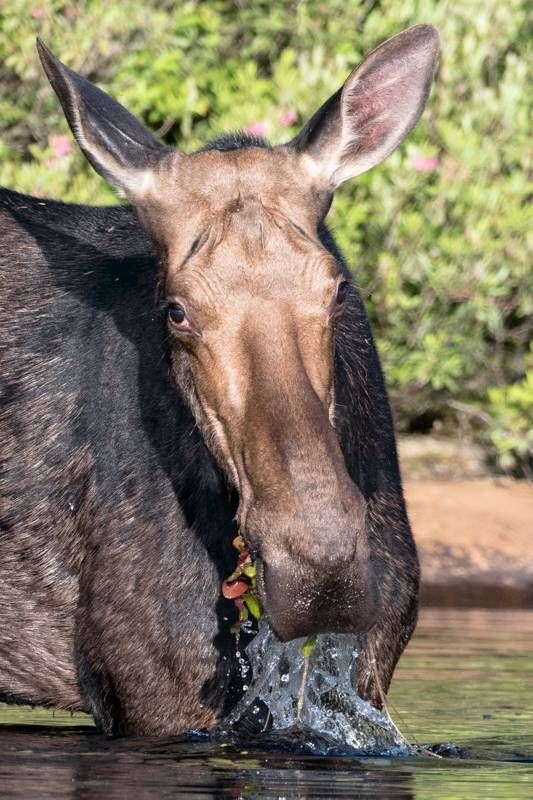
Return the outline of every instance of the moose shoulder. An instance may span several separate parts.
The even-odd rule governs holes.
[[[354,632],[366,643],[359,663],[359,693],[378,706],[416,621],[419,567],[403,501],[389,406],[373,341],[362,303],[323,221],[337,185],[385,159],[415,125],[427,99],[438,51],[438,35],[431,26],[416,25],[373,51],[289,144],[275,147],[241,135],[226,136],[191,156],[164,147],[118,103],[62,64],[40,43],[40,57],[78,143],[92,165],[132,203],[131,207],[95,208],[39,200],[4,190],[0,193],[0,387],[0,699],[90,711],[104,732],[168,734],[213,725],[241,692],[230,629],[235,611],[221,593],[221,582],[234,568],[233,538],[240,529],[259,566],[258,587],[269,623],[283,640],[323,631]]]

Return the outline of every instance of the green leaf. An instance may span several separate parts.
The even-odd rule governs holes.
[[[263,612],[260,600],[254,595],[246,593],[242,598],[248,609],[250,613],[255,619],[259,619],[262,615]]]
[[[309,658],[313,652],[315,648],[317,640],[317,634],[310,634],[307,638],[301,648],[301,652],[304,658]]]

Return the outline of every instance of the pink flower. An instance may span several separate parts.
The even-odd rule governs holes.
[[[34,8],[31,12],[31,17],[35,19],[43,19],[46,15],[46,13],[44,9],[40,8]]]
[[[281,126],[285,127],[289,127],[295,123],[298,117],[297,111],[290,109],[282,113],[279,118],[279,122]]]
[[[430,172],[434,171],[438,168],[439,162],[437,158],[433,157],[416,156],[411,159],[411,165],[416,171],[423,172]]]
[[[260,120],[247,124],[243,129],[245,133],[251,135],[261,137],[265,135],[267,130],[267,125],[265,121],[260,121]]]
[[[72,142],[69,136],[64,134],[56,134],[49,137],[49,143],[55,157],[59,158],[69,154],[73,148]]]

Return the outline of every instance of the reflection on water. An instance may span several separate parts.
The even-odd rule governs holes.
[[[0,790],[2,798],[93,800],[127,798],[223,797],[234,798],[379,798],[429,800],[440,798],[502,798],[520,800],[533,797],[533,611],[425,611],[415,637],[397,671],[390,698],[396,722],[408,739],[422,743],[454,741],[468,750],[468,757],[439,759],[426,756],[406,758],[320,758],[271,751],[257,745],[237,749],[201,740],[184,742],[174,739],[127,739],[110,741],[98,736],[83,717],[11,708],[0,708]]]

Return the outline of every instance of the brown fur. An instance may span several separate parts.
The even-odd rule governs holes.
[[[377,705],[416,622],[418,563],[404,507],[388,403],[374,345],[361,301],[324,222],[335,186],[383,159],[416,123],[428,93],[437,51],[437,34],[428,26],[417,26],[377,48],[289,144],[273,148],[237,136],[189,156],[166,149],[116,102],[63,65],[40,43],[41,59],[80,145],[94,167],[129,197],[136,209],[94,209],[46,203],[5,192],[0,205],[2,304],[0,435],[2,445],[0,599],[0,696],[91,710],[100,728],[109,733],[170,733],[193,727],[210,727],[239,694],[229,626],[235,611],[219,594],[234,559],[230,543],[238,524],[258,563],[258,590],[272,627],[283,640],[322,631],[350,631],[366,638],[358,690]]]

